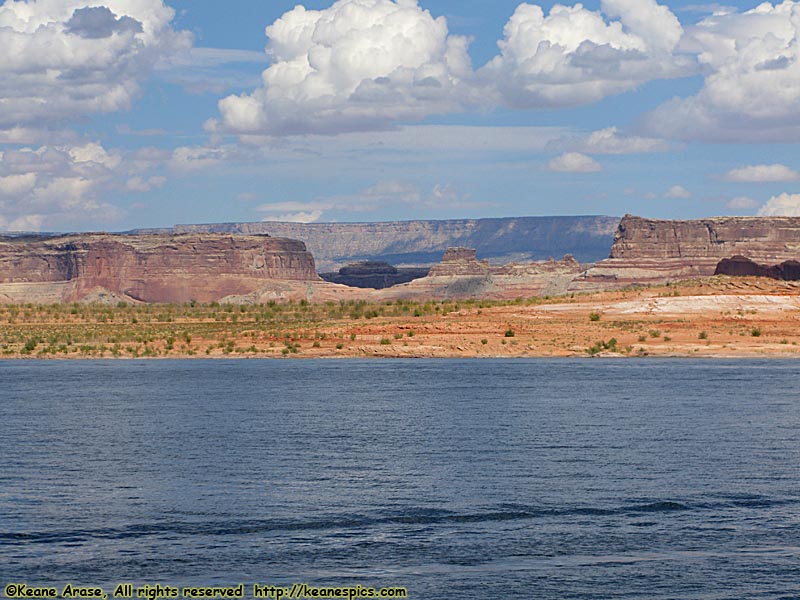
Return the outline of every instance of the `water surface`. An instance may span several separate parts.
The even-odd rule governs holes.
[[[796,361],[627,360],[462,360],[142,361],[0,362],[0,582],[112,584],[117,582],[187,584],[275,583],[282,584],[406,586],[411,598],[800,598],[800,487],[798,479],[800,404]]]

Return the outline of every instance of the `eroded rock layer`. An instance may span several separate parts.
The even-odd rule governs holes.
[[[55,302],[80,300],[104,290],[107,297],[150,302],[210,302],[229,295],[249,293],[271,280],[318,281],[313,258],[300,241],[262,236],[201,235],[158,235],[134,236],[99,234],[79,234],[47,238],[37,237],[0,238],[0,302]]]
[[[591,290],[641,284],[659,284],[680,279],[714,275],[718,263],[723,259],[741,256],[761,264],[771,265],[800,258],[800,218],[788,217],[725,217],[686,221],[653,220],[627,215],[619,223],[609,258],[597,263],[575,280],[569,289],[576,290]]]

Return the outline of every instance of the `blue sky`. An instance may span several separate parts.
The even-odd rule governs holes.
[[[604,0],[575,4],[426,0],[354,0],[294,2],[244,0],[222,3],[193,0],[29,0],[0,4],[0,72],[0,230],[119,230],[187,223],[270,220],[363,221],[571,214],[638,215],[663,218],[694,218],[718,215],[800,215],[800,64],[798,34],[800,3]]]

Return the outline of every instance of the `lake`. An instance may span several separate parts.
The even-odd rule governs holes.
[[[0,371],[0,584],[24,582],[30,585],[93,584],[248,584],[405,587],[413,599],[686,598],[800,598],[800,391],[797,362],[776,360],[536,360],[279,360],[1,361]]]

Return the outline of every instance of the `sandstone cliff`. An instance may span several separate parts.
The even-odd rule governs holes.
[[[460,246],[475,248],[480,255],[494,263],[533,261],[570,253],[582,262],[593,262],[607,257],[619,218],[604,216],[561,216],[448,220],[427,220],[375,223],[313,223],[307,224],[271,222],[198,225],[178,225],[172,230],[179,233],[215,232],[249,234],[264,233],[275,236],[302,240],[313,254],[319,270],[334,271],[350,263],[367,260],[382,261],[398,266],[423,266],[437,263],[447,247]]]
[[[193,299],[202,302],[210,302],[232,294],[246,294],[273,280],[318,281],[312,256],[300,241],[261,236],[201,235],[162,235],[134,236],[99,234],[80,234],[45,238],[41,237],[0,238],[0,302],[69,302],[98,294],[146,302],[186,302]]]
[[[635,284],[658,284],[685,278],[713,275],[719,262],[723,259],[741,256],[759,263],[770,265],[800,258],[800,218],[788,217],[725,217],[686,221],[653,220],[627,215],[619,223],[609,258],[595,264],[573,283],[572,290],[589,290],[618,287]]]

